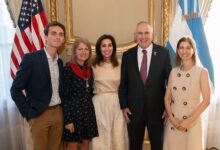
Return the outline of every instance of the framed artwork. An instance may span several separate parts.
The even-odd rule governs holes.
[[[134,1],[122,0],[118,1],[112,0],[96,0],[90,1],[86,0],[82,1],[74,0],[49,0],[47,4],[49,12],[48,16],[50,21],[59,21],[64,23],[66,27],[67,35],[67,44],[73,43],[77,37],[87,38],[92,44],[94,50],[94,44],[100,35],[105,34],[112,34],[115,38],[117,42],[117,52],[120,53],[132,47],[136,44],[134,38],[135,27],[138,22],[142,20],[148,21],[152,26],[155,26],[155,0],[144,0]]]

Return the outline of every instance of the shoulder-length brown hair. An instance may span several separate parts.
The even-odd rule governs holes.
[[[197,57],[196,53],[197,51],[195,42],[192,37],[188,36],[184,36],[186,37],[183,37],[178,41],[176,49],[175,62],[176,66],[180,66],[182,62],[182,61],[178,53],[179,47],[180,49],[180,44],[183,42],[188,42],[193,49],[194,52],[192,56],[192,59],[195,65],[197,62]]]
[[[87,39],[83,38],[77,38],[73,44],[71,50],[72,51],[71,58],[71,63],[76,63],[76,58],[75,54],[76,50],[81,43],[85,44],[88,48],[90,53],[89,56],[89,58],[85,61],[85,65],[87,65],[88,64],[90,59],[91,59],[92,51],[91,45],[89,41]]]
[[[116,42],[113,36],[111,35],[103,34],[105,35],[100,36],[96,43],[96,55],[94,59],[93,64],[94,66],[99,65],[104,61],[103,54],[102,56],[101,49],[101,45],[103,40],[108,39],[112,42],[113,49],[111,57],[111,62],[114,68],[115,67],[119,65],[119,64],[116,53],[117,46],[116,48]]]

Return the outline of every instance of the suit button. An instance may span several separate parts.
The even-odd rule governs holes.
[[[187,105],[187,104],[186,100],[184,103],[183,101],[183,105]]]
[[[183,88],[182,86],[182,90],[185,91],[186,89],[185,85]]]
[[[187,119],[187,116],[184,116],[181,118],[186,119]]]
[[[190,74],[188,73],[187,72],[186,77],[190,77]]]
[[[177,77],[181,77],[181,74],[179,73],[178,72]]]
[[[173,90],[177,90],[177,89],[174,85]]]

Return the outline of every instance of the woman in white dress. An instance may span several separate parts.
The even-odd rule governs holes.
[[[114,37],[110,35],[103,35],[97,40],[96,47],[96,56],[93,63],[94,83],[94,94],[93,101],[95,109],[99,135],[100,136],[92,139],[92,146],[91,144],[93,150],[128,150],[128,140],[126,123],[123,117],[122,111],[120,107],[118,95],[118,89],[120,81],[120,63],[117,58],[116,53],[116,43]]]
[[[208,71],[204,68],[196,65],[196,49],[194,40],[190,37],[183,37],[177,42],[176,63],[177,67],[172,70],[169,77],[168,85],[165,96],[165,105],[169,118],[165,128],[164,141],[164,150],[204,150],[203,143],[202,126],[201,115],[203,111],[207,108],[210,102],[210,87],[209,82]]]

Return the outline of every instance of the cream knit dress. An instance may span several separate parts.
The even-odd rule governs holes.
[[[170,83],[171,93],[172,97],[171,104],[172,113],[180,120],[186,119],[186,118],[191,116],[191,115],[195,110],[201,102],[200,76],[201,74],[202,69],[205,69],[198,66],[193,66],[190,70],[186,71],[184,71],[180,70],[180,67],[176,67],[171,71],[169,85]],[[201,117],[198,117],[190,126],[187,132],[178,131],[178,130],[174,128],[172,124],[168,121],[165,127],[164,140],[164,150],[203,150],[202,129]]]

